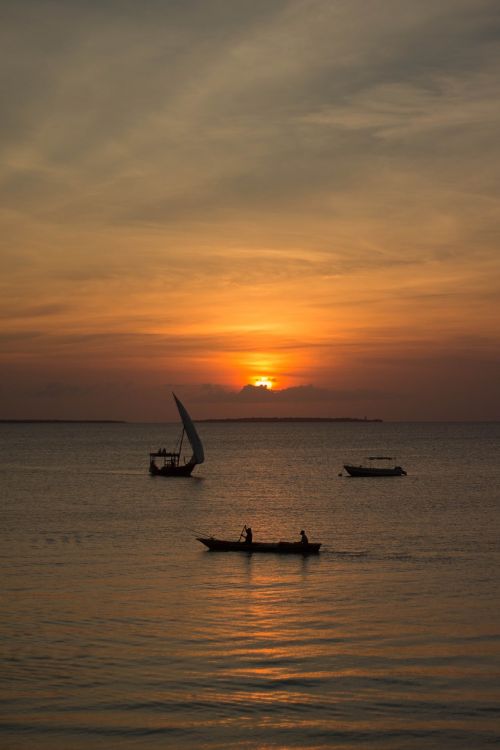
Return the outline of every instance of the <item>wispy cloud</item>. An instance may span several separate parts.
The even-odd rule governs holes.
[[[68,305],[58,304],[45,304],[41,305],[35,305],[6,310],[0,311],[0,318],[11,319],[42,318],[56,316],[67,312],[72,308]]]
[[[383,140],[405,140],[409,142],[413,139],[432,136],[441,140],[454,131],[469,131],[474,139],[479,138],[479,133],[490,130],[498,122],[500,115],[500,104],[495,94],[498,82],[498,71],[494,70],[489,74],[482,73],[462,78],[443,78],[439,76],[421,83],[401,82],[378,84],[367,90],[355,93],[349,101],[306,116],[305,121],[312,124],[355,131],[366,131]]]

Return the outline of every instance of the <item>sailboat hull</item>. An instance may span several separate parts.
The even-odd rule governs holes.
[[[192,462],[189,462],[185,464],[176,466],[168,464],[160,467],[155,466],[150,468],[149,473],[153,476],[176,477],[190,477],[196,464]]]

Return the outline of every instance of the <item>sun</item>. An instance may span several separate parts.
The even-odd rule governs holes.
[[[272,389],[274,384],[274,379],[267,376],[260,376],[256,378],[255,377],[254,384],[256,387],[263,387],[268,389]]]

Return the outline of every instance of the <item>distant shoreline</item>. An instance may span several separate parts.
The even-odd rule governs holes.
[[[193,419],[194,423],[356,423],[360,424],[367,423],[387,423],[384,419],[378,418],[325,417],[240,417],[238,418],[221,418]],[[177,420],[141,421],[97,419],[93,420],[75,419],[10,419],[0,418],[0,424],[125,424],[129,425],[138,424],[160,425],[165,424],[178,424]],[[398,420],[390,419],[388,423],[395,424],[499,424],[500,419],[480,420],[417,420],[413,419],[405,420]]]
[[[126,420],[112,420],[98,419],[94,420],[76,419],[0,419],[0,424],[31,424],[35,423],[46,424],[90,424],[126,424]]]
[[[233,422],[237,423],[246,422],[339,422],[343,423],[358,422],[364,423],[373,422],[381,422],[384,420],[377,418],[372,419],[366,418],[361,418],[339,417],[334,418],[326,417],[242,417],[240,418],[222,418],[200,419],[193,420],[197,423],[222,423]]]
[[[331,423],[380,423],[384,420],[377,418],[326,417],[240,417],[238,418],[219,418],[195,419],[195,423],[316,423],[320,422]],[[114,420],[98,419],[94,420],[76,419],[0,419],[0,424],[131,424],[125,420]]]

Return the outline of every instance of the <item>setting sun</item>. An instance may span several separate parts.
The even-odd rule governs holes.
[[[258,387],[264,387],[270,389],[272,389],[274,384],[274,379],[270,378],[266,376],[263,376],[256,378],[254,382],[254,385]]]

